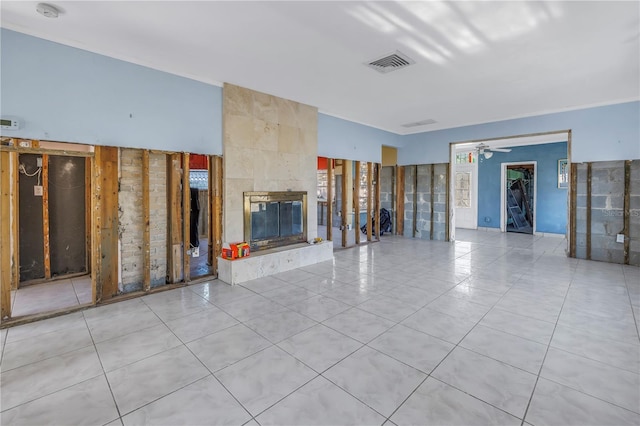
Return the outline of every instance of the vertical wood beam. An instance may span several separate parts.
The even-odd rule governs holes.
[[[577,204],[577,164],[571,162],[570,171],[570,190],[569,209],[570,213],[569,236],[569,257],[576,258],[576,240]]]
[[[167,154],[167,170],[168,222],[168,246],[167,273],[169,283],[177,283],[181,281],[181,277],[182,264],[181,260],[182,252],[182,225],[181,192],[180,188],[181,178],[181,170],[180,154]]]
[[[208,231],[207,236],[208,251],[207,252],[207,262],[211,267],[211,272],[215,274],[217,270],[214,265],[216,262],[213,249],[214,243],[214,229],[213,229],[215,217],[214,211],[215,207],[214,197],[215,193],[215,179],[214,175],[215,169],[215,156],[209,154],[208,159],[207,175],[208,179],[208,215],[207,219],[208,223],[207,228]]]
[[[586,259],[589,260],[591,259],[591,244],[592,212],[592,163],[588,161],[587,166],[587,181],[586,212]]]
[[[396,224],[396,235],[404,235],[404,219],[405,205],[404,201],[405,197],[405,166],[396,166],[396,183],[395,181],[396,189],[396,209],[397,211],[395,216]]]
[[[150,160],[150,155],[149,150],[142,150],[142,203],[143,225],[143,249],[143,290],[147,293],[150,289],[151,284],[150,237],[150,178],[149,174]]]
[[[354,202],[354,219],[355,241],[356,245],[360,244],[360,207],[359,203],[360,199],[360,185],[361,161],[355,161],[355,174],[353,194]]]
[[[347,168],[346,166],[347,160],[342,159],[342,183],[341,188],[342,192],[341,205],[341,217],[342,239],[342,247],[347,247],[347,239],[348,235],[347,230],[347,209],[348,201],[347,199],[349,195],[347,192],[347,178],[346,174]]]
[[[20,286],[20,276],[19,235],[19,172],[18,168],[19,162],[19,157],[17,152],[10,152],[10,160],[9,171],[11,176],[10,183],[10,197],[11,201],[10,212],[10,216],[5,220],[11,220],[11,290],[17,290]]]
[[[451,170],[450,163],[446,163],[445,180],[445,241],[450,241],[450,226],[451,222],[450,207],[450,172]]]
[[[211,227],[212,233],[213,246],[209,246],[213,252],[211,265],[213,274],[218,275],[218,258],[221,254],[222,244],[222,219],[223,189],[223,159],[219,156],[211,156],[210,162],[212,166],[211,174],[213,175],[212,190],[211,194],[212,204],[210,211],[212,223]]]
[[[624,223],[624,264],[630,264],[630,204],[631,182],[631,160],[626,160],[624,164],[624,202],[623,206],[624,216],[623,215]]]
[[[434,206],[435,202],[435,165],[431,163],[430,168],[430,240],[433,240],[434,234],[434,224],[435,210]]]
[[[190,282],[190,260],[191,256],[190,231],[190,204],[191,199],[190,194],[190,174],[189,153],[183,153],[182,156],[183,163],[182,170],[182,190],[183,226],[183,272],[184,282]]]
[[[375,230],[374,228],[376,239],[378,242],[380,239],[380,215],[381,193],[380,181],[381,169],[381,163],[376,163],[374,167],[374,176],[373,184],[375,188],[374,193],[375,198],[374,201]]]
[[[334,160],[328,157],[327,162],[327,225],[326,238],[328,241],[332,241],[332,227],[333,205],[333,192],[334,170]]]
[[[92,260],[94,272],[92,274],[94,300],[97,304],[118,294],[118,227],[119,223],[118,200],[118,148],[114,147],[98,146],[95,149],[93,180],[92,185],[94,189],[93,207]]]
[[[10,240],[11,228],[10,224],[11,206],[11,201],[10,197],[12,180],[10,177],[10,156],[8,152],[0,151],[0,256],[0,319],[11,317],[11,245]]]
[[[371,162],[367,162],[367,223],[367,241],[372,241],[372,237],[373,231],[371,222],[373,217],[372,212],[372,196],[373,198],[372,189],[372,178],[373,168]]]
[[[42,206],[43,238],[43,252],[44,254],[43,259],[45,279],[51,279],[50,252],[50,231],[49,208],[49,190],[48,183],[49,167],[48,154],[42,154],[42,165],[41,180],[40,184],[42,185]]]
[[[413,214],[412,237],[415,238],[417,233],[417,216],[418,194],[418,165],[414,165],[413,169],[414,173],[413,178]]]

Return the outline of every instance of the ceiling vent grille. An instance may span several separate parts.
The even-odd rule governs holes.
[[[420,121],[403,124],[402,127],[409,128],[427,125],[434,124],[436,123],[436,120],[430,119],[426,119]]]
[[[396,50],[395,52],[376,59],[367,63],[366,65],[371,68],[381,73],[386,73],[404,68],[415,63],[415,61],[410,58],[406,55]]]

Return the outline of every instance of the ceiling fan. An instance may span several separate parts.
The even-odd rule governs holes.
[[[478,155],[482,155],[487,159],[491,158],[493,156],[493,152],[511,152],[511,149],[507,148],[492,148],[487,145],[483,143],[481,143],[475,147],[476,151]]]

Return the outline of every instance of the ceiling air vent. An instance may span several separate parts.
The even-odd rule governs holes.
[[[408,128],[422,126],[436,123],[436,120],[430,119],[427,119],[419,121],[403,124],[402,127]]]
[[[390,54],[384,56],[367,63],[366,65],[371,68],[381,73],[386,73],[400,69],[406,67],[415,63],[415,61],[399,51],[395,51],[394,53]]]

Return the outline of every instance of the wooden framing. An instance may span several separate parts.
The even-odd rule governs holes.
[[[326,234],[326,238],[328,241],[332,241],[332,232],[333,200],[333,191],[334,169],[334,160],[328,157],[327,162],[327,217]]]
[[[360,204],[359,206],[360,198],[360,185],[361,161],[355,161],[355,176],[353,188],[354,210],[354,218],[355,240],[356,245],[360,244]]]
[[[405,205],[404,201],[405,195],[405,166],[396,166],[396,180],[395,184],[396,188],[396,212],[395,216],[396,226],[396,235],[404,235],[404,219]]]
[[[450,169],[451,171],[450,163],[446,163],[445,182],[445,186],[446,190],[445,191],[445,241],[449,242],[451,240],[450,235],[450,224],[451,220],[450,203],[450,197],[451,193],[450,184]],[[431,226],[433,230],[433,222]]]
[[[93,236],[94,246],[99,246],[99,251],[92,256],[97,270],[95,274],[96,303],[118,295],[118,228],[119,224],[118,199],[118,160],[119,148],[100,146],[96,149],[95,173],[96,179],[94,186],[95,190],[95,205],[93,221],[95,234]]]
[[[577,164],[571,162],[570,171],[570,186],[569,209],[570,213],[569,220],[569,257],[576,258],[576,233],[577,211],[576,207],[577,205]]]
[[[85,251],[86,255],[85,256],[86,261],[85,268],[87,273],[91,273],[92,268],[91,253],[91,236],[92,222],[91,224],[92,216],[91,202],[92,196],[92,177],[93,173],[92,164],[92,157],[86,157],[85,160]]]
[[[631,160],[625,160],[624,165],[624,197],[623,208],[624,230],[624,264],[630,264],[630,213],[631,173]]]
[[[430,166],[430,206],[430,240],[434,240],[434,224],[435,210],[434,206],[435,202],[434,198],[435,192],[435,167],[432,163]]]
[[[371,224],[372,214],[372,196],[373,198],[372,189],[372,176],[373,168],[371,162],[367,162],[367,215],[366,213],[367,221],[367,241],[372,241],[372,237],[373,231]]]
[[[374,181],[375,189],[374,194],[375,198],[374,203],[375,207],[374,211],[375,223],[375,232],[376,240],[379,241],[380,239],[380,216],[381,194],[381,187],[380,183],[381,169],[381,163],[376,163],[374,167],[375,174],[374,175]]]
[[[591,238],[592,216],[592,210],[591,212],[592,204],[592,163],[588,161],[587,166],[587,182],[586,211],[586,259],[589,260],[591,259]]]
[[[50,243],[50,231],[49,208],[49,187],[48,183],[49,167],[48,154],[43,154],[41,158],[42,164],[41,181],[40,183],[42,187],[42,210],[43,232],[43,250],[44,254],[43,259],[45,280],[51,279],[51,274]]]
[[[413,182],[413,216],[412,220],[413,224],[413,235],[414,239],[419,233],[417,222],[418,224],[418,205],[419,197],[418,193],[419,181],[418,177],[419,169],[419,165],[414,165]]]
[[[168,251],[167,262],[167,270],[168,282],[172,284],[180,282],[182,278],[182,261],[181,257],[183,252],[182,247],[182,229],[181,188],[181,154],[169,154],[167,157],[167,192],[168,200],[167,204],[168,210],[168,226],[167,247]]]
[[[3,218],[0,221],[0,320],[11,316],[11,248],[11,224],[9,219],[11,212],[11,186],[12,180],[10,176],[10,156],[8,152],[0,151],[0,216]]]
[[[18,168],[19,160],[19,154],[16,152],[9,152],[10,164],[10,168],[11,180],[10,185],[11,211],[10,215],[11,225],[11,290],[15,290],[19,289],[20,279],[19,232],[19,172]]]
[[[182,256],[183,262],[183,278],[185,283],[190,281],[190,263],[191,255],[190,232],[190,175],[189,153],[182,153],[182,208],[183,210],[182,215],[183,219],[182,223],[183,227],[183,252]]]
[[[343,248],[347,246],[348,229],[347,231],[347,198],[348,196],[347,191],[346,162],[348,161],[343,159],[341,165],[342,163],[342,181],[341,188],[342,192],[341,205],[341,222],[342,240],[341,244]]]
[[[150,267],[150,217],[150,179],[149,175],[150,159],[150,154],[148,150],[142,150],[142,203],[143,225],[143,239],[142,243],[143,261],[143,291],[148,292],[150,289],[151,284]]]
[[[221,254],[222,242],[222,214],[223,192],[223,164],[222,157],[218,156],[210,156],[209,162],[210,198],[210,205],[209,212],[210,216],[209,239],[209,262],[212,267],[212,273],[217,276],[218,274],[218,258]]]

